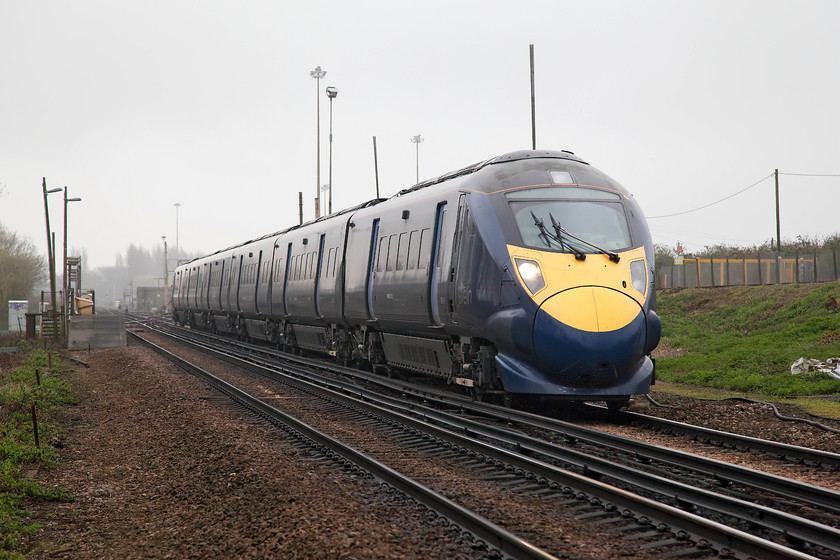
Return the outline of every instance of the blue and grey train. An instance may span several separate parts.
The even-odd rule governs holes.
[[[654,380],[654,361],[649,356],[660,340],[661,322],[655,311],[654,256],[650,234],[642,212],[631,194],[615,181],[568,151],[520,151],[503,155],[410,187],[390,198],[376,200],[192,260],[176,268],[172,288],[175,321],[195,328],[266,341],[290,352],[308,351],[332,356],[341,363],[388,371],[398,368],[415,371],[465,386],[481,396],[494,395],[509,403],[523,397],[557,397],[580,401],[605,401],[612,409],[626,404],[631,395],[646,394]]]

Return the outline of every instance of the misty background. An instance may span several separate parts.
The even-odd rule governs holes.
[[[774,169],[780,169],[781,238],[821,239],[835,234],[840,167],[837,156],[840,88],[840,3],[833,0],[589,1],[535,0],[519,7],[499,0],[409,3],[374,0],[358,3],[317,0],[303,2],[154,0],[134,3],[103,0],[0,2],[0,222],[47,254],[41,179],[83,200],[68,205],[70,254],[83,256],[83,284],[112,300],[140,281],[155,287],[163,275],[163,236],[167,236],[171,271],[176,259],[209,253],[298,223],[298,192],[303,192],[305,220],[313,219],[316,190],[328,182],[329,102],[323,90],[330,85],[340,90],[333,104],[333,210],[340,210],[376,196],[372,136],[377,138],[381,196],[390,196],[414,183],[417,167],[421,181],[531,144],[529,43],[535,46],[537,148],[570,150],[628,187],[647,214],[655,243],[696,252],[713,245],[763,245],[776,234]],[[48,202],[60,258],[64,207],[59,193]],[[316,180],[316,99],[320,104],[321,181]],[[318,84],[309,74],[317,65],[328,73]],[[410,141],[418,133],[426,140],[417,146]]]

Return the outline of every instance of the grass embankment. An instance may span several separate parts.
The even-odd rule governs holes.
[[[34,534],[39,526],[28,522],[29,514],[25,503],[37,500],[68,501],[73,499],[59,490],[47,489],[28,479],[25,473],[56,464],[57,454],[51,443],[59,440],[61,435],[55,425],[54,418],[65,405],[73,403],[74,399],[69,385],[64,378],[67,369],[56,355],[52,355],[52,368],[49,368],[49,354],[20,342],[18,348],[25,356],[15,368],[3,367],[0,373],[0,559],[23,559],[25,536]],[[35,405],[40,446],[36,447],[32,418],[32,404]],[[40,386],[36,382],[36,368],[40,375]]]
[[[825,373],[790,374],[790,365],[800,357],[815,358],[822,361],[832,357],[840,357],[840,283],[823,284],[793,284],[767,286],[665,290],[658,293],[658,311],[663,321],[663,338],[657,353],[657,378],[665,383],[654,388],[686,393],[687,386],[693,386],[695,394],[702,387],[721,397],[735,395],[771,400],[829,395],[840,396],[840,382]],[[807,407],[812,412],[840,417],[840,404],[825,401],[817,412],[818,402]]]

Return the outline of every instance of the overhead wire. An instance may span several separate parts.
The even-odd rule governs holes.
[[[736,196],[760,184],[766,180],[774,176],[773,172],[758,181],[734,193],[716,201],[707,204],[693,209],[678,212],[674,213],[656,216],[647,216],[647,220],[677,216],[701,210],[720,203]]]
[[[779,175],[792,176],[799,176],[822,177],[840,177],[840,174],[820,174],[798,173],[787,173],[779,172]]]

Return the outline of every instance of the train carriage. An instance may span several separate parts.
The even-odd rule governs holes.
[[[642,212],[626,189],[570,152],[522,151],[498,157],[406,189],[387,200],[377,200],[233,248],[214,256],[221,264],[200,259],[176,269],[173,293],[176,320],[183,322],[198,310],[237,324],[237,334],[266,340],[293,351],[310,350],[332,355],[345,363],[361,363],[376,368],[403,368],[441,377],[485,393],[540,395],[585,400],[605,400],[612,406],[623,404],[633,394],[646,393],[654,379],[654,365],[649,356],[661,336],[653,282],[653,248]],[[218,285],[220,295],[201,296],[201,287]]]

